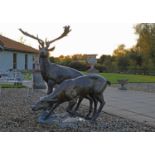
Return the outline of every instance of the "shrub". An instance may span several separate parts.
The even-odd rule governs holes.
[[[87,71],[90,67],[90,65],[89,64],[85,62],[74,61],[68,64],[70,65],[67,66],[71,67],[80,71]]]
[[[95,67],[98,71],[102,73],[103,72],[107,72],[107,68],[104,66],[100,64],[96,64]]]

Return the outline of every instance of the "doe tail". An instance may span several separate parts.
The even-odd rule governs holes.
[[[106,84],[111,85],[111,82],[109,81],[106,82],[108,83]]]

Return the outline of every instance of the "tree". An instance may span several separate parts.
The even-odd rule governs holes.
[[[118,57],[117,64],[120,71],[127,71],[129,64],[129,60],[127,56],[120,56],[122,57]]]
[[[135,31],[135,32],[138,36],[138,38],[136,46],[139,51],[140,52],[142,53],[144,57],[144,61],[151,58],[154,64],[155,64],[155,23],[141,23],[139,24],[138,24],[134,27]]]
[[[126,51],[125,49],[125,45],[123,44],[121,44],[114,50],[113,55],[116,56],[121,56],[125,55]]]
[[[72,56],[72,60],[75,61],[82,61],[86,59],[86,55],[78,54],[76,54]]]
[[[26,42],[26,41],[22,35],[19,39],[19,42],[23,44],[27,43]]]
[[[55,63],[56,61],[54,57],[52,56],[50,57],[49,58],[50,62]]]
[[[113,53],[113,57],[115,58],[116,63],[114,64],[117,64],[119,71],[126,71],[128,68],[129,64],[129,60],[128,56],[129,50],[126,49],[124,44],[120,44],[114,51]]]
[[[129,58],[133,63],[134,61],[136,66],[141,66],[143,62],[143,57],[142,53],[138,51],[136,47],[131,47],[133,48],[129,49],[129,52],[127,54]]]
[[[111,55],[101,55],[101,56],[97,61],[98,63],[103,64],[107,61],[111,61],[112,57]]]

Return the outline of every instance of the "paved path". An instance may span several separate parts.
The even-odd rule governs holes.
[[[155,126],[155,93],[149,93],[141,91],[125,90],[127,91],[119,90],[118,88],[108,87],[104,93],[106,104],[103,110],[103,111],[116,115],[133,120],[134,120],[145,123],[150,125]]]

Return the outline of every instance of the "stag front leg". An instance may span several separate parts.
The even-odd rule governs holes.
[[[51,80],[49,80],[47,84],[48,87],[47,94],[51,94],[53,91],[54,85],[55,87],[55,82]]]

